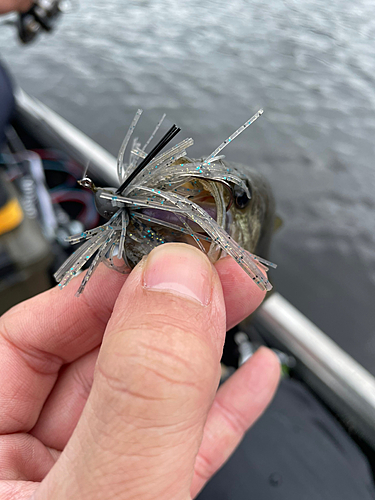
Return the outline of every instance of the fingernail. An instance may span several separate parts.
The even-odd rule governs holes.
[[[212,285],[212,266],[204,254],[199,250],[189,245],[181,243],[168,243],[157,247],[148,256],[144,270],[143,281],[144,285],[147,289],[159,291],[165,291],[189,298],[197,301],[204,305],[208,305],[211,299]]]

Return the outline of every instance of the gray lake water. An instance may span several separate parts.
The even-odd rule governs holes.
[[[41,100],[116,155],[131,118],[139,106],[145,110],[138,129],[146,136],[163,112],[183,129],[184,135],[196,139],[191,156],[207,154],[260,107],[266,109],[263,117],[225,150],[227,159],[252,164],[269,179],[274,189],[279,214],[284,222],[283,228],[275,235],[271,257],[279,266],[272,276],[277,289],[365,367],[375,374],[375,169],[374,165],[375,115],[375,7],[373,0],[303,0],[271,0],[191,1],[171,0],[79,0],[73,11],[65,15],[55,32],[26,47],[20,46],[11,27],[0,27],[0,52],[23,89]]]

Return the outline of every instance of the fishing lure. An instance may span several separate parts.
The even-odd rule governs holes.
[[[92,261],[78,289],[76,296],[81,294],[100,262],[119,272],[125,273],[154,248],[169,241],[184,241],[196,245],[214,262],[223,253],[231,255],[261,289],[269,291],[272,287],[265,273],[268,267],[277,267],[272,263],[245,250],[225,231],[227,224],[227,212],[239,191],[246,200],[252,198],[248,186],[235,169],[223,161],[222,150],[257,119],[264,111],[260,110],[223,142],[208,156],[198,160],[188,158],[186,149],[194,144],[191,138],[184,139],[166,151],[161,152],[180,130],[174,124],[148,155],[146,150],[163,122],[165,114],[161,119],[143,147],[136,137],[133,141],[128,161],[124,161],[125,151],[143,110],[138,109],[119,151],[117,162],[117,171],[120,188],[97,188],[87,176],[87,170],[79,184],[94,191],[96,207],[100,215],[108,220],[105,224],[77,235],[69,236],[68,241],[73,244],[84,242],[64,263],[54,275],[61,288],[67,285],[73,277],[77,275],[88,261]]]

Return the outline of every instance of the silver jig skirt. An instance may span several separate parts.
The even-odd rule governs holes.
[[[61,288],[68,284],[71,279],[78,274],[86,263],[92,259],[91,263],[76,294],[80,295],[100,262],[120,272],[129,272],[129,268],[155,247],[168,241],[177,241],[182,237],[188,238],[213,260],[223,251],[234,258],[237,262],[262,290],[269,290],[273,287],[268,280],[265,272],[267,267],[277,266],[244,250],[225,230],[225,215],[226,207],[222,193],[216,186],[225,186],[230,193],[235,184],[250,196],[247,185],[237,172],[222,161],[221,151],[262,114],[263,110],[259,111],[219,146],[213,153],[198,161],[188,158],[186,151],[194,142],[191,138],[185,139],[166,151],[158,154],[152,158],[146,153],[146,149],[164,120],[164,115],[143,147],[136,138],[133,141],[128,162],[124,162],[124,155],[132,134],[142,112],[138,110],[128,131],[119,152],[117,163],[117,172],[120,185],[125,182],[126,186],[121,192],[115,188],[93,188],[100,200],[112,209],[109,220],[103,225],[68,238],[72,244],[83,243],[66,261],[54,275]],[[197,203],[204,192],[209,192],[216,202],[216,219]],[[82,185],[90,186],[91,180],[84,176]],[[148,164],[139,171],[142,161]]]

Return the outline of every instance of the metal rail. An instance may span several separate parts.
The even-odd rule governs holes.
[[[259,309],[257,313],[257,320],[263,328],[268,341],[277,343],[294,356],[297,360],[297,369],[303,378],[324,401],[333,410],[339,415],[346,425],[367,441],[375,449],[375,378],[298,310],[278,293],[274,293]]]

